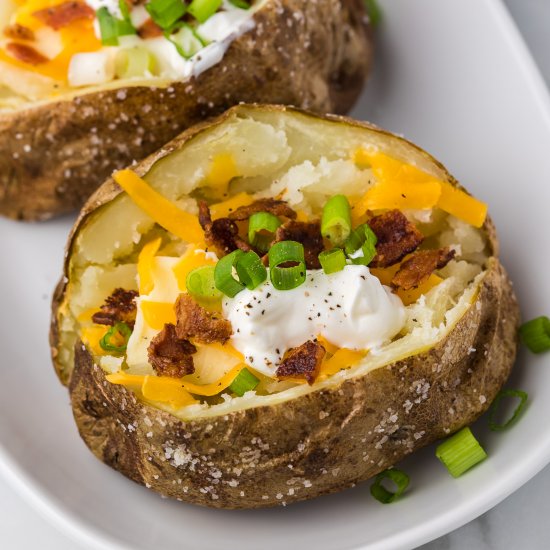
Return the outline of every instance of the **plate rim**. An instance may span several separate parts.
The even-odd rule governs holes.
[[[539,473],[550,461],[550,439],[511,467],[506,484],[502,483],[481,492],[474,498],[418,525],[401,531],[376,542],[345,547],[340,550],[408,550],[437,539],[465,525],[497,505]],[[59,532],[80,545],[97,550],[133,550],[125,544],[82,520],[52,498],[49,493],[33,480],[32,476],[22,469],[14,460],[0,442],[0,475],[12,489],[16,491],[31,508],[44,518]],[[512,53],[520,62],[518,66],[523,74],[523,81],[531,91],[531,100],[535,102],[545,124],[550,132],[550,91],[524,39],[503,0],[483,0],[495,24],[501,31],[503,38],[511,45],[510,49]]]

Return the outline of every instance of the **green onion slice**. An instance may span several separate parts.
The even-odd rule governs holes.
[[[321,225],[321,232],[323,236],[331,241],[336,246],[342,246],[349,236],[352,228],[351,219],[351,211],[348,199],[343,195],[335,195],[325,205],[323,209]]]
[[[196,19],[201,23],[203,23],[209,19],[212,15],[216,13],[222,4],[222,0],[193,0],[188,8],[189,13]]]
[[[260,258],[255,252],[251,251],[243,254],[239,257],[235,266],[240,282],[244,284],[249,290],[253,290],[267,279],[267,271]]]
[[[147,49],[139,47],[133,48],[125,48],[118,51],[115,60],[115,72],[117,77],[122,79],[139,77],[155,73],[156,61],[154,57]]]
[[[528,398],[528,394],[521,390],[506,389],[508,390],[501,390],[497,395],[491,406],[489,417],[489,428],[493,431],[503,431],[512,425],[518,418],[524,408]],[[498,423],[496,419],[500,402],[503,399],[508,397],[519,398],[519,402],[511,417],[505,423]]]
[[[248,369],[244,368],[240,372],[230,385],[229,387],[232,392],[239,396],[243,396],[247,392],[255,389],[258,385],[260,381],[255,375],[251,373]]]
[[[382,11],[377,1],[378,0],[363,0],[373,28],[378,27],[382,19]]]
[[[165,30],[169,29],[185,14],[186,10],[185,3],[181,0],[149,0],[151,1],[144,6],[155,23]]]
[[[186,287],[189,294],[195,298],[201,303],[205,302],[208,303],[219,301],[223,296],[222,292],[216,288],[214,271],[215,273],[215,266],[200,266],[189,272],[186,279]]]
[[[242,9],[249,9],[251,6],[251,2],[246,0],[229,0],[230,3],[235,6]]]
[[[104,45],[111,46],[115,46],[119,43],[118,38],[121,36],[136,34],[136,30],[133,26],[129,18],[121,20],[113,16],[106,7],[102,7],[97,11],[96,15],[99,24],[102,43]],[[126,12],[122,12],[124,17]]]
[[[397,469],[391,468],[380,473],[376,476],[375,480],[370,489],[371,495],[380,502],[385,504],[393,502],[403,494],[409,484],[409,476],[404,472]],[[397,488],[395,492],[390,491],[383,486],[382,483],[385,479],[389,479],[394,482]]]
[[[343,270],[346,265],[346,258],[343,250],[339,248],[335,248],[330,250],[321,252],[318,256],[320,262],[323,269],[326,274],[334,273]]]
[[[245,288],[245,285],[235,278],[233,272],[236,271],[236,266],[238,261],[245,253],[241,250],[235,250],[219,260],[215,267],[214,276],[216,288],[229,297],[234,297]]]
[[[487,457],[486,453],[474,436],[469,428],[465,427],[442,443],[436,449],[436,455],[447,468],[450,474],[456,478]]]
[[[267,252],[270,244],[273,240],[273,235],[277,229],[282,223],[278,217],[268,212],[258,212],[253,214],[249,219],[248,238],[249,241],[254,247],[263,252]]]
[[[349,237],[346,241],[344,248],[347,255],[351,260],[353,264],[368,265],[372,260],[376,254],[377,237],[372,230],[367,224],[362,224],[350,233]]]
[[[120,322],[109,329],[99,342],[100,346],[103,350],[111,352],[122,353],[126,351],[128,341],[132,333],[132,331],[126,323]],[[122,343],[118,342],[122,341]]]
[[[534,353],[541,353],[550,349],[550,319],[544,315],[531,320],[525,323],[520,327],[519,332],[521,338],[525,345]]]
[[[281,241],[273,245],[270,249],[268,253],[271,281],[274,287],[279,290],[290,290],[299,286],[305,282],[306,278],[306,268],[304,254],[304,248],[301,243],[293,241]],[[289,266],[284,264],[294,264]]]
[[[192,27],[184,23],[179,25],[179,30],[175,33],[171,35],[171,31],[165,31],[164,35],[176,48],[179,54],[185,59],[189,59],[195,55],[208,44],[204,41]]]

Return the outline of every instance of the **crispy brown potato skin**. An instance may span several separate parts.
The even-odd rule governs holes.
[[[315,392],[275,406],[254,408],[219,417],[183,422],[169,414],[138,402],[132,393],[122,387],[106,383],[103,371],[95,365],[84,347],[77,345],[75,367],[70,386],[72,408],[82,438],[99,459],[133,480],[165,495],[200,505],[223,508],[258,508],[299,501],[342,490],[375,475],[414,451],[473,422],[485,411],[508,376],[515,357],[517,342],[518,309],[510,283],[501,265],[494,258],[476,301],[446,339],[429,351],[374,371],[360,378],[348,380],[334,389]]]
[[[323,389],[275,406],[253,408],[217,417],[182,422],[170,414],[140,402],[126,388],[106,383],[104,374],[81,343],[77,344],[74,370],[67,373],[57,359],[59,314],[65,297],[66,278],[62,278],[54,294],[51,336],[52,355],[58,376],[69,388],[74,416],[82,438],[99,459],[130,478],[165,495],[201,505],[223,508],[257,508],[298,501],[342,490],[370,477],[396,463],[408,454],[473,422],[485,411],[509,376],[516,355],[519,310],[510,281],[497,258],[498,244],[493,223],[488,219],[484,227],[492,254],[485,278],[473,304],[446,338],[430,350],[345,382],[329,390]],[[89,200],[75,225],[68,243],[65,272],[68,276],[69,258],[75,237],[92,213],[122,192],[110,178]],[[230,119],[237,107],[212,121],[193,127],[134,168],[142,176],[159,160],[179,148],[203,130]],[[366,129],[374,126],[341,117],[325,116],[329,120]],[[296,111],[282,106],[251,106],[270,112]]]
[[[182,83],[174,82],[169,88],[129,87],[87,94],[0,115],[0,134],[6,138],[0,141],[0,214],[16,219],[35,220],[45,219],[80,207],[91,194],[112,172],[149,155],[186,128],[239,102],[255,102],[291,104],[321,112],[345,113],[350,109],[361,90],[372,61],[372,43],[362,0],[326,0],[314,3],[304,0],[273,0],[255,14],[256,27],[233,42],[220,63],[192,80]]]

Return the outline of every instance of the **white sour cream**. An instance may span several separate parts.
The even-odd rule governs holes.
[[[269,376],[273,376],[280,361],[286,351],[320,335],[336,346],[356,350],[373,349],[390,340],[402,329],[405,321],[405,309],[400,299],[371,274],[367,266],[348,265],[342,271],[328,275],[321,270],[308,271],[306,282],[298,288],[287,291],[277,291],[269,280],[253,291],[245,289],[232,299],[225,299],[223,305],[224,317],[231,322],[233,329],[232,343],[245,357],[247,363],[255,369]]]

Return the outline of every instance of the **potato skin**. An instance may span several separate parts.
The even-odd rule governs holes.
[[[445,339],[428,351],[373,371],[362,377],[347,380],[334,388],[318,390],[302,397],[273,406],[253,408],[218,417],[183,422],[170,414],[140,402],[126,388],[107,383],[104,374],[81,343],[76,344],[74,370],[67,372],[56,356],[59,344],[58,325],[64,303],[67,278],[62,278],[54,295],[51,334],[52,355],[58,376],[69,388],[74,416],[83,440],[99,459],[133,480],[167,496],[206,506],[222,508],[256,508],[287,504],[342,490],[375,475],[414,451],[473,422],[486,410],[508,377],[516,355],[519,310],[510,281],[497,258],[498,243],[493,223],[488,219],[484,227],[492,256],[488,263],[486,275],[472,305]],[[277,112],[303,112],[288,106],[237,106],[216,119],[191,128],[134,168],[141,177],[157,162],[204,130],[225,122],[241,109]],[[69,260],[75,238],[91,214],[122,192],[110,178],[86,204],[68,242],[65,275],[69,276]],[[321,118],[390,135],[366,123],[335,116]],[[407,143],[441,168],[440,164],[415,146]],[[460,185],[447,174],[448,180]]]
[[[370,31],[362,0],[326,0],[314,3],[307,0],[272,0],[254,15],[256,27],[233,41],[220,63],[190,81],[173,83],[167,88],[135,86],[81,95],[16,111],[0,113],[0,134],[9,138],[0,141],[0,214],[16,219],[41,220],[78,208],[113,171],[145,157],[193,124],[240,102],[255,102],[291,104],[321,112],[345,113],[350,109],[361,90],[372,61]]]
[[[253,408],[218,417],[182,422],[169,414],[141,403],[125,388],[106,383],[102,369],[96,366],[85,347],[77,344],[75,366],[70,385],[71,401],[75,418],[82,438],[99,459],[133,480],[167,496],[206,506],[231,509],[268,507],[312,498],[344,489],[369,478],[397,462],[412,452],[473,422],[486,410],[509,375],[516,354],[519,313],[510,282],[498,260],[493,258],[476,300],[449,335],[435,347],[426,352],[373,371],[362,377],[348,380],[330,390],[320,390],[274,406]]]

